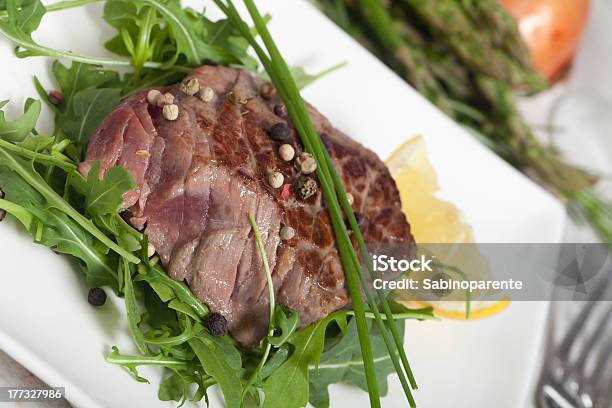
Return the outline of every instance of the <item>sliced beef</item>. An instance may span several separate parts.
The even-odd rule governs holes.
[[[274,107],[282,102],[277,96],[268,101],[258,94],[262,81],[245,71],[224,67],[202,66],[188,76],[199,81],[201,89],[209,87],[216,91],[213,100],[205,103],[199,95],[191,96],[181,93],[179,84],[159,90],[173,93],[180,114],[175,122],[164,119],[160,108],[147,103],[145,91],[130,96],[109,115],[91,138],[86,159],[78,169],[85,175],[95,161],[101,161],[101,174],[114,165],[122,165],[133,175],[138,187],[124,195],[124,203],[131,225],[145,232],[157,251],[170,276],[179,281],[185,280],[196,295],[214,311],[226,316],[232,335],[245,346],[253,345],[266,334],[268,299],[266,278],[246,214],[253,214],[261,231],[273,277],[274,289],[279,303],[298,312],[304,326],[350,304],[343,271],[334,241],[333,231],[320,192],[306,200],[281,195],[282,189],[273,189],[266,182],[270,171],[282,171],[286,183],[295,184],[300,177],[317,177],[300,174],[291,162],[283,162],[278,155],[279,142],[273,141],[267,131],[274,125],[288,120],[275,115]],[[347,190],[354,198],[353,208],[363,219],[362,229],[367,243],[413,243],[409,226],[401,210],[398,191],[386,167],[375,154],[332,127],[320,113],[309,107],[314,124],[330,153]],[[278,233],[283,226],[291,226],[297,232],[292,240],[282,241]],[[290,123],[292,131],[290,141],[298,156],[304,149]]]

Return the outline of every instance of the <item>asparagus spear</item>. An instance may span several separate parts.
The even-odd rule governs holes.
[[[480,72],[484,75],[501,80],[506,80],[508,76],[504,64],[499,60],[490,43],[475,30],[472,23],[455,0],[403,0],[404,4],[412,10],[430,28],[430,32],[433,37],[447,44],[450,50],[460,58],[466,66],[475,71]]]
[[[517,89],[527,93],[537,92],[547,85],[533,70],[524,45],[520,39],[516,25],[494,0],[406,0],[390,5],[383,5],[380,0],[319,0],[319,3],[343,2],[349,12],[344,22],[353,30],[359,25],[360,38],[366,38],[369,46],[384,61],[430,100],[458,121],[468,127],[489,146],[512,164],[556,194],[565,202],[571,214],[589,221],[605,241],[612,242],[612,204],[601,199],[593,192],[594,176],[564,162],[555,149],[541,144],[518,112],[514,93]]]
[[[460,0],[463,10],[471,16],[475,24],[479,24],[480,29],[487,32],[494,45],[502,49],[510,57],[525,70],[533,70],[531,58],[527,47],[523,41],[516,22],[499,4],[497,0]]]
[[[393,69],[401,75],[420,92],[447,114],[452,115],[452,109],[448,103],[448,95],[428,67],[429,63],[424,51],[418,47],[419,38],[415,30],[404,37],[395,28],[396,24],[386,9],[379,0],[362,0],[354,1],[346,0],[345,5],[345,12],[335,14],[336,18],[340,15],[347,16],[351,14],[359,16],[369,30],[373,33],[374,41],[369,41],[369,47],[374,53],[383,54],[383,60]],[[334,0],[319,2],[330,7]],[[372,46],[372,42],[377,43],[379,47]]]

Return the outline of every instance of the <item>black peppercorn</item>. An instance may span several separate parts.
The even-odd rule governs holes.
[[[274,125],[270,128],[269,133],[272,139],[278,142],[287,142],[291,140],[291,130],[287,124],[281,122]]]
[[[89,290],[88,298],[88,302],[92,305],[98,307],[99,307],[105,304],[107,297],[107,296],[104,290],[100,288],[93,288]]]
[[[274,107],[274,113],[278,116],[282,118],[286,118],[288,114],[287,108],[285,104],[279,103],[281,104],[276,104]]]
[[[224,316],[218,313],[212,313],[206,322],[206,325],[208,329],[213,336],[222,336],[226,334],[228,330],[227,325],[227,321]]]

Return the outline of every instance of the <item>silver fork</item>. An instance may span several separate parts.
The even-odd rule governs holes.
[[[549,318],[545,360],[536,393],[536,405],[540,408],[612,408],[612,336],[607,335],[610,322],[612,318],[612,302],[601,300],[609,287],[609,278],[593,294],[580,311],[559,344],[555,344],[554,337],[556,316],[552,315]],[[551,314],[557,312],[553,306]]]

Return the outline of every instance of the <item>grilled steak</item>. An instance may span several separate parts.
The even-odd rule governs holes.
[[[253,214],[261,231],[273,277],[273,285],[279,303],[298,312],[304,326],[350,304],[343,272],[334,241],[334,235],[320,192],[304,200],[295,196],[293,185],[307,177],[317,180],[314,174],[304,175],[292,163],[281,159],[277,150],[282,143],[293,144],[298,155],[304,150],[298,136],[285,116],[279,96],[260,95],[262,81],[245,71],[224,67],[204,66],[193,71],[188,77],[198,79],[201,93],[191,96],[181,91],[180,84],[158,90],[173,94],[180,113],[176,120],[165,119],[161,108],[147,101],[147,91],[132,95],[120,104],[104,121],[91,138],[86,158],[78,169],[86,175],[94,162],[101,161],[101,175],[112,166],[122,165],[133,175],[138,187],[124,195],[124,203],[130,224],[148,234],[171,278],[186,282],[199,299],[227,319],[231,334],[245,346],[253,345],[265,335],[268,323],[266,277],[246,214]],[[317,111],[309,107],[311,117],[332,157],[347,190],[354,198],[353,209],[360,214],[365,242],[413,242],[409,226],[401,210],[398,191],[387,169],[377,156],[337,130]],[[273,171],[281,172],[290,186],[273,189],[268,183],[268,174]],[[283,226],[290,226],[296,231],[293,239],[281,240],[280,231]],[[269,130],[277,123],[287,123],[291,132],[287,135]]]

